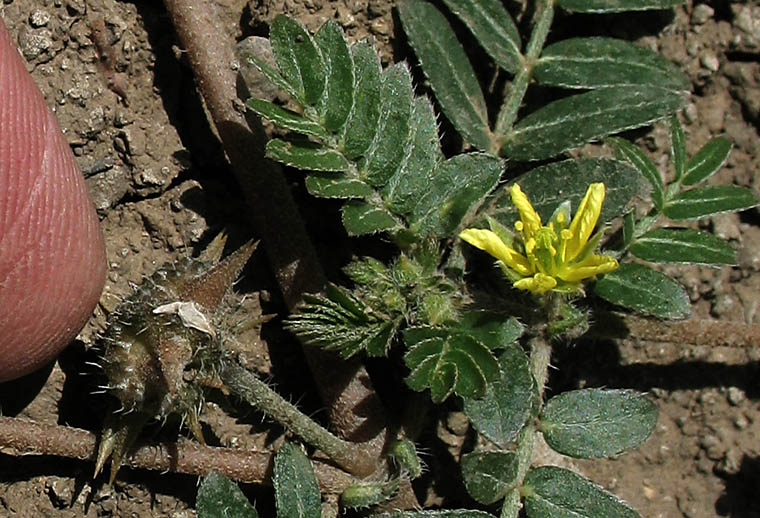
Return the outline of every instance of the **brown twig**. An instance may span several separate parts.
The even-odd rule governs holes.
[[[591,331],[593,335],[602,337],[615,338],[631,337],[650,341],[694,345],[704,345],[716,347],[734,347],[739,348],[756,347],[760,345],[760,325],[754,324],[745,324],[741,322],[700,319],[694,319],[682,321],[665,321],[615,313],[607,313],[597,316],[596,322]]]
[[[267,483],[270,479],[272,452],[252,452],[205,446],[189,440],[174,444],[161,444],[145,445],[138,448],[125,459],[124,464],[136,468],[204,476],[213,471],[218,472],[233,480],[250,483]],[[6,449],[5,453],[19,455],[40,454],[94,461],[96,453],[96,435],[86,430],[56,425],[43,424],[6,417],[0,417],[0,448]],[[356,483],[355,479],[345,472],[318,460],[311,461],[322,493],[341,494],[346,487]]]
[[[264,157],[265,133],[259,121],[249,129],[245,119],[235,108],[237,74],[233,65],[236,61],[232,38],[221,29],[215,3],[202,0],[163,0],[192,67],[201,93],[249,206],[249,213],[260,235],[287,305],[293,311],[304,293],[320,291],[327,282],[280,169]],[[386,438],[384,410],[370,383],[368,374],[359,361],[342,362],[334,355],[307,348],[306,355],[325,404],[329,408],[331,421],[339,433],[349,440],[366,442],[373,458],[380,459]]]

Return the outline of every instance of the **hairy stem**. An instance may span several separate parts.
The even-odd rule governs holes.
[[[247,119],[235,108],[237,72],[233,38],[221,28],[214,3],[207,0],[164,0],[181,44],[186,51],[201,93],[248,204],[250,217],[261,237],[270,262],[289,310],[295,310],[304,293],[321,291],[327,282],[279,166],[263,157],[267,138],[259,119],[252,117]],[[305,347],[305,353],[323,400],[329,411],[332,423],[341,435],[355,441],[372,441],[373,454],[369,458],[378,459],[385,444],[385,412],[360,361],[340,361],[336,355]]]
[[[269,481],[272,452],[255,452],[205,446],[191,441],[185,441],[175,444],[152,444],[139,447],[124,459],[124,464],[132,467],[164,472],[168,471],[179,473],[204,476],[213,471],[218,472],[233,480],[241,482],[263,484]],[[0,417],[0,446],[4,453],[19,455],[40,454],[94,461],[97,453],[96,442],[98,437],[89,431],[64,426],[36,423],[8,417]],[[318,460],[312,460],[320,488],[323,493],[340,494],[346,488],[356,483],[355,479],[347,473]]]
[[[230,391],[265,413],[292,433],[323,452],[339,465],[348,471],[359,476],[366,476],[374,473],[377,460],[359,444],[342,440],[334,435],[297,409],[294,405],[287,401],[252,373],[233,361],[225,361],[220,374],[221,379]]]
[[[633,337],[643,340],[680,344],[701,345],[717,347],[726,347],[747,348],[756,347],[760,340],[760,324],[746,324],[741,322],[700,319],[694,319],[682,321],[664,321],[636,316],[616,313],[598,313],[595,318],[596,322],[588,333],[593,336],[607,338],[618,338]]]
[[[522,65],[512,82],[508,93],[498,115],[494,133],[498,140],[502,140],[510,132],[514,122],[532,76],[532,69],[542,50],[553,19],[554,9],[553,0],[544,0],[539,4],[537,17],[525,54]],[[500,149],[501,141],[498,145]]]
[[[533,422],[524,427],[518,438],[516,452],[518,464],[518,470],[514,489],[508,494],[503,505],[500,518],[517,518],[519,511],[519,490],[532,463],[536,439],[539,432]],[[551,346],[543,335],[539,334],[530,340],[530,370],[537,383],[539,394],[543,401],[544,390],[547,378],[551,355]]]

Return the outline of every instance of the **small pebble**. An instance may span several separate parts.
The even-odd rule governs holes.
[[[742,413],[734,418],[733,424],[738,430],[742,430],[746,429],[749,424],[749,422],[747,418]]]
[[[704,68],[712,72],[718,71],[720,67],[720,62],[718,58],[714,53],[710,52],[706,52],[701,56],[700,61]]]
[[[29,22],[32,27],[39,28],[45,26],[49,23],[50,19],[50,15],[47,11],[40,9],[36,9],[30,14],[29,18]]]
[[[746,396],[745,392],[741,389],[737,387],[729,387],[727,391],[727,398],[730,404],[736,406],[746,400]]]
[[[691,18],[691,22],[696,25],[701,25],[705,23],[713,17],[714,13],[714,9],[706,4],[699,4],[694,7]]]

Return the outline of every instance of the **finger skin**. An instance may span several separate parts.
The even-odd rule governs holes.
[[[0,382],[20,377],[52,361],[83,327],[99,298],[105,278],[105,257],[104,244],[96,213],[88,195],[86,185],[56,120],[26,69],[4,25],[0,20]]]

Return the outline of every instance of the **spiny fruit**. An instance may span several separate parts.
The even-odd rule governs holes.
[[[146,423],[152,419],[165,420],[171,415],[179,416],[198,441],[204,442],[198,418],[203,401],[203,387],[219,385],[217,374],[219,362],[224,356],[222,338],[217,331],[220,303],[258,244],[249,242],[220,262],[226,237],[220,234],[197,259],[187,259],[180,263],[161,267],[141,284],[109,317],[107,328],[99,344],[103,354],[103,369],[108,381],[105,387],[121,404],[106,420],[99,444],[95,470],[96,477],[110,457],[111,463],[110,482],[114,480],[125,456]]]

